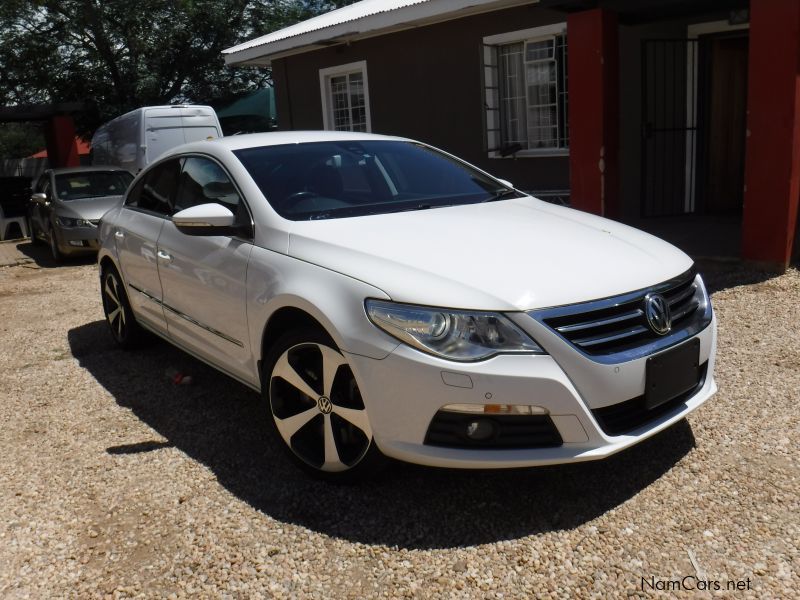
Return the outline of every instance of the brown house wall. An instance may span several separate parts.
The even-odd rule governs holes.
[[[485,151],[482,131],[483,91],[481,87],[481,47],[482,37],[566,21],[565,15],[536,6],[525,6],[470,17],[336,46],[275,60],[273,66],[279,127],[283,129],[322,129],[323,121],[319,77],[319,69],[365,60],[367,65],[372,131],[418,139],[457,155],[499,177],[510,180],[519,188],[532,190],[569,189],[569,160],[567,156],[490,159]]]

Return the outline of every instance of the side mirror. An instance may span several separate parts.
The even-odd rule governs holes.
[[[501,184],[509,188],[515,189],[513,184],[507,180],[503,179],[497,179]]]
[[[48,198],[46,194],[42,193],[34,193],[31,198],[32,201],[38,204],[42,204],[47,205],[48,203]]]
[[[174,214],[172,218],[173,222],[178,229],[187,235],[225,235],[230,233],[235,219],[233,213],[227,208],[217,203],[207,203],[182,210]]]

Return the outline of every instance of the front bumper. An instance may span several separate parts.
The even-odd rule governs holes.
[[[700,363],[706,365],[706,376],[701,386],[691,396],[671,405],[666,410],[654,411],[652,419],[621,435],[607,435],[592,412],[644,395],[646,356],[620,364],[602,364],[592,361],[534,319],[521,314],[517,323],[525,329],[548,351],[548,355],[500,355],[483,362],[466,364],[442,360],[401,344],[382,361],[349,353],[347,357],[362,392],[376,443],[384,454],[403,461],[432,466],[462,468],[514,468],[600,459],[632,446],[677,422],[704,403],[717,389],[713,376],[716,345],[716,320],[694,336],[700,340]],[[564,442],[560,446],[522,449],[466,449],[427,445],[425,441],[430,424],[439,409],[448,404],[505,404],[538,406],[546,410]]]
[[[57,226],[54,229],[59,250],[64,254],[80,254],[95,253],[99,251],[98,231],[98,227],[72,227],[68,228]]]

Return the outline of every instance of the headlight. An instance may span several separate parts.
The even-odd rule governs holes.
[[[91,221],[83,219],[77,219],[69,217],[57,216],[56,219],[59,225],[66,228],[79,227],[90,227],[94,225],[91,222]]]
[[[61,216],[57,216],[56,219],[57,223],[62,227],[68,227],[66,228],[76,227],[78,224],[78,219],[67,217]]]
[[[375,300],[366,300],[366,311],[371,321],[390,335],[420,350],[446,359],[465,362],[482,360],[501,353],[544,354],[544,350],[501,313],[465,311],[414,306]]]

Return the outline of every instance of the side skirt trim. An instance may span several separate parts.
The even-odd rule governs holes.
[[[131,288],[140,293],[150,300],[155,302],[173,314],[229,342],[242,348],[244,348],[244,343],[217,330],[198,321],[192,317],[172,307],[148,293],[132,284],[128,284]]]
[[[147,323],[140,321],[136,321],[151,333],[163,339],[180,350],[190,355],[194,358],[204,363],[223,374],[253,390],[260,394],[261,391],[260,387],[240,377],[213,363],[189,349],[174,339],[156,329]]]

